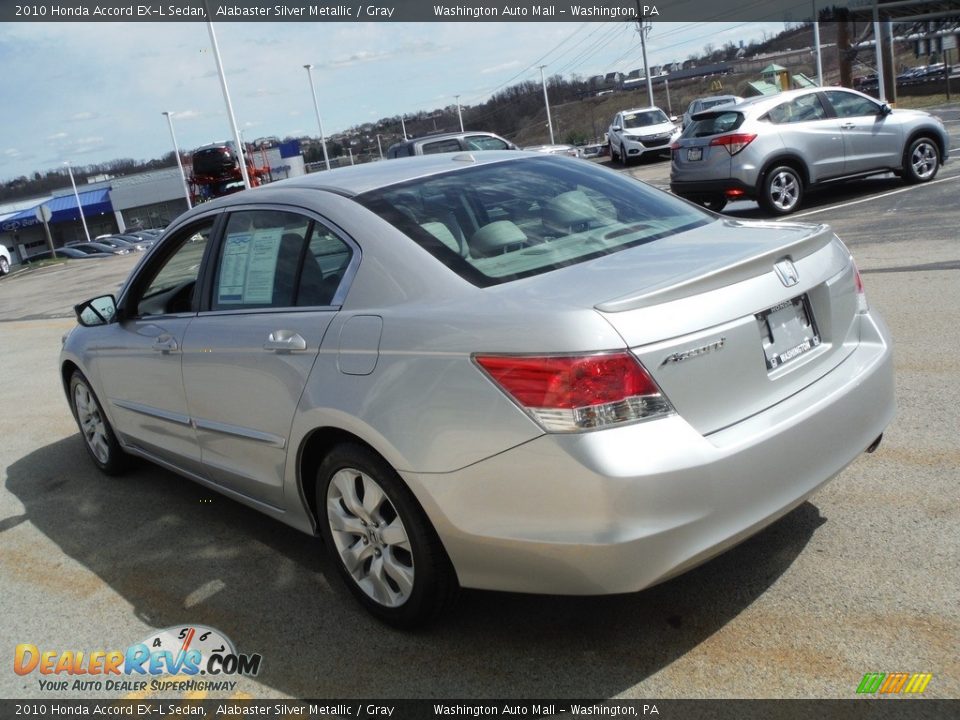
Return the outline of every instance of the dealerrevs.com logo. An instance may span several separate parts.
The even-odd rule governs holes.
[[[47,691],[114,691],[125,692],[160,691],[232,691],[237,683],[227,678],[239,676],[256,676],[260,670],[262,659],[261,654],[238,654],[231,640],[216,629],[201,625],[173,626],[157,632],[123,650],[64,651],[44,649],[29,643],[18,644],[15,649],[14,670],[20,676],[37,675],[40,689]]]

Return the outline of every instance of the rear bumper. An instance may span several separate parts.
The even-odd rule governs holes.
[[[756,197],[756,191],[754,187],[734,178],[692,181],[671,181],[670,189],[673,194],[690,199],[721,196],[725,197],[728,190],[738,191],[743,199],[751,199]]]
[[[736,425],[704,437],[677,416],[621,428],[574,435],[549,434],[451,474],[403,474],[432,521],[465,587],[539,593],[592,595],[636,591],[687,570],[739,542],[790,511],[848,465],[881,434],[895,413],[891,348],[887,331],[878,316],[861,315],[861,344],[835,369],[796,395]]]

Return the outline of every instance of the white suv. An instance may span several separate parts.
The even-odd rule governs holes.
[[[647,107],[622,111],[616,114],[608,130],[608,137],[612,159],[618,159],[626,166],[631,159],[638,159],[646,152],[669,153],[670,145],[681,135],[681,130],[659,107]]]
[[[9,273],[12,260],[9,250],[4,245],[0,245],[0,276],[5,275]]]

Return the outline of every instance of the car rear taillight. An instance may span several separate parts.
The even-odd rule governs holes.
[[[758,136],[755,134],[736,133],[716,137],[711,140],[710,146],[723,146],[731,156],[735,155],[744,149],[751,142]]]
[[[670,414],[674,410],[649,374],[632,354],[625,352],[586,355],[519,356],[511,355],[475,355],[476,362],[508,395],[539,422],[546,430],[554,432],[573,432],[634,422]]]
[[[852,256],[851,255],[850,260],[854,273],[854,283],[857,296],[857,307],[858,313],[864,313],[868,312],[869,308],[861,275],[859,270]]]

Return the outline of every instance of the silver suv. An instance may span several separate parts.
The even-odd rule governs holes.
[[[388,159],[403,157],[451,152],[478,150],[517,150],[517,146],[509,141],[495,134],[487,132],[468,131],[466,132],[437,134],[414,138],[399,142],[390,146],[385,154]]]
[[[731,200],[754,199],[773,214],[784,215],[795,211],[801,204],[805,191],[829,182],[892,172],[913,183],[930,181],[948,156],[949,137],[940,119],[923,111],[892,109],[888,105],[856,91],[840,88],[814,88],[781,93],[775,96],[752,99],[699,113],[671,148],[671,191],[717,211]]]

